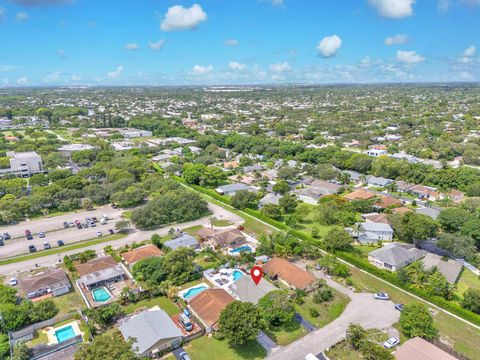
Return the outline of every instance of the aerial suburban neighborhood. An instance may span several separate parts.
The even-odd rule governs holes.
[[[252,0],[192,3],[176,2],[97,2],[53,0],[0,0],[0,32],[11,32],[0,43],[0,360],[355,360],[480,360],[480,58],[477,54],[479,1],[362,0],[351,4],[335,1]],[[300,43],[335,27],[338,34],[323,35],[314,50]],[[455,53],[447,56],[438,40],[452,43]],[[76,73],[84,64],[89,64],[87,73]],[[36,68],[54,71],[47,76]]]

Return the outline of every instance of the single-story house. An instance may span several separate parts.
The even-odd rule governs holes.
[[[404,207],[401,207],[393,208],[391,211],[396,214],[405,214],[412,211],[410,208],[406,207],[402,206]]]
[[[381,195],[377,198],[379,199],[375,201],[374,207],[381,209],[392,207],[404,205],[402,201],[396,198],[389,196],[385,195]]]
[[[283,282],[288,286],[295,289],[302,289],[306,291],[312,291],[317,287],[318,283],[317,279],[313,275],[284,259],[276,257],[272,259],[262,266],[263,271],[272,279],[277,280],[277,279]]]
[[[399,181],[395,181],[395,183],[399,191],[405,192],[414,185],[414,184],[406,182],[402,180],[397,180]]]
[[[132,347],[137,354],[143,357],[155,357],[160,353],[166,350],[178,347],[182,341],[182,333],[165,311],[157,307],[147,311],[143,311],[122,322],[119,329],[126,341],[130,339],[134,340]]]
[[[52,269],[32,275],[26,277],[20,280],[20,288],[27,299],[33,299],[45,295],[50,294],[55,297],[68,293],[71,289],[71,284],[64,270],[62,269]]]
[[[368,214],[363,214],[361,215],[365,222],[382,223],[389,224],[388,215],[389,214],[381,213],[370,213]]]
[[[274,193],[269,193],[263,197],[259,202],[259,208],[261,208],[267,204],[273,204],[278,205],[279,203],[280,198],[282,198],[282,195]]]
[[[230,229],[219,231],[213,229],[207,228],[203,228],[198,231],[197,234],[200,238],[205,241],[214,248],[237,247],[245,244],[246,242],[245,236],[237,229]]]
[[[256,304],[258,303],[259,299],[266,295],[268,293],[277,289],[273,284],[262,278],[258,284],[258,285],[255,284],[250,276],[242,276],[232,284],[228,288],[229,292],[236,298],[239,300]]]
[[[207,333],[217,329],[221,311],[229,304],[236,299],[223,289],[219,288],[212,288],[203,291],[187,302],[190,309],[202,322],[206,328]]]
[[[247,185],[251,185],[258,181],[258,179],[253,176],[244,174],[238,174],[240,175],[236,175],[228,176],[228,180],[231,181]]]
[[[229,162],[224,162],[223,167],[227,169],[239,168],[238,167],[240,166],[238,162],[236,161],[231,161]]]
[[[171,240],[167,241],[162,246],[167,247],[173,250],[174,250],[181,247],[190,247],[196,250],[199,246],[199,244],[196,238],[190,235],[186,234]]]
[[[122,257],[126,264],[131,267],[141,260],[151,257],[158,257],[163,255],[163,252],[154,245],[148,244],[132,250],[121,254]]]
[[[232,196],[236,194],[239,191],[245,191],[243,190],[249,191],[253,191],[253,188],[244,184],[238,183],[234,183],[236,184],[231,184],[220,186],[214,190],[218,193],[222,195]]]
[[[350,231],[354,237],[358,237],[358,241],[362,243],[374,242],[383,241],[392,241],[394,232],[390,225],[385,223],[365,222],[356,224],[361,225],[362,228],[358,235],[356,232],[351,229],[348,229],[349,233]],[[369,239],[374,241],[366,241]]]
[[[362,174],[360,172],[348,170],[344,170],[346,171],[341,171],[350,175],[350,180],[356,183],[359,183],[362,177]]]
[[[90,290],[108,283],[123,281],[127,276],[126,272],[120,264],[118,264],[112,256],[106,256],[93,259],[85,263],[76,265],[75,267],[80,277],[77,281],[85,286]]]
[[[379,268],[391,271],[397,271],[419,259],[423,258],[427,254],[426,251],[418,249],[413,244],[401,244],[396,243],[392,244],[387,244],[381,248],[374,250],[368,254],[368,261]]]
[[[249,173],[257,171],[259,172],[263,170],[265,168],[262,165],[258,164],[253,164],[255,165],[247,166],[246,166],[242,169],[243,173]]]
[[[425,215],[426,215],[432,218],[433,219],[437,219],[438,215],[440,214],[440,210],[435,209],[437,208],[428,207],[424,207],[422,208],[417,208],[416,207],[415,212]]]
[[[367,184],[380,187],[384,187],[393,182],[393,180],[384,178],[382,177],[371,176],[367,176]]]
[[[304,202],[315,205],[319,202],[318,201],[322,196],[336,194],[340,187],[339,185],[325,181],[321,180],[315,180],[307,187],[297,192],[298,198]]]
[[[437,190],[436,188],[424,186],[425,185],[414,185],[408,189],[408,192],[413,194],[417,196],[421,199],[430,200],[434,201],[438,199],[440,199],[440,194]]]
[[[363,189],[358,189],[344,196],[344,198],[351,201],[356,200],[366,200],[374,198],[376,194],[370,191]]]
[[[418,337],[413,338],[408,340],[397,348],[394,355],[397,360],[410,360],[414,359],[431,360],[456,360],[457,358],[453,356],[426,340],[422,338]]]
[[[278,170],[274,169],[270,169],[272,170],[268,170],[264,171],[261,173],[262,177],[266,177],[267,178],[271,181],[273,181],[277,179],[278,177]]]
[[[453,259],[443,260],[441,256],[431,253],[427,253],[427,255],[421,260],[425,268],[426,269],[430,269],[436,267],[440,273],[441,273],[446,277],[447,281],[453,284],[457,281],[459,277],[462,270],[462,263],[458,261]]]
[[[451,191],[446,194],[449,198],[455,202],[459,202],[464,199],[465,194],[461,191],[454,189],[451,190]]]

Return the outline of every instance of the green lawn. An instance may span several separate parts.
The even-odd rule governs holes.
[[[264,332],[275,341],[279,345],[287,345],[297,340],[307,334],[307,332],[297,321],[293,320],[290,323],[279,326],[278,327],[272,326]]]
[[[212,337],[204,336],[194,340],[184,347],[192,359],[193,360],[258,360],[266,358],[266,352],[256,341],[237,348],[231,347],[226,340],[217,340]]]
[[[346,341],[342,341],[331,348],[326,354],[330,359],[335,360],[355,360],[362,359],[360,352],[351,347]]]
[[[37,346],[35,345],[45,344],[48,342],[48,338],[47,334],[40,329],[34,332],[34,338],[26,343],[27,346],[30,347]]]
[[[212,222],[213,226],[220,227],[224,227],[229,226],[233,224],[231,221],[224,219],[214,219]]]
[[[171,300],[166,297],[153,297],[155,298],[146,299],[133,304],[130,304],[124,308],[125,312],[128,314],[132,313],[136,310],[143,307],[150,308],[154,306],[158,306],[164,310],[170,315],[174,315],[179,313],[179,310],[175,304]]]
[[[56,305],[59,310],[59,314],[64,314],[72,312],[76,310],[84,308],[86,306],[80,294],[76,290],[61,296],[51,298]]]
[[[355,246],[355,249],[359,251],[360,251],[361,255],[366,258],[368,257],[368,253],[369,253],[372,251],[379,249],[379,247],[378,246],[358,245],[360,246]]]
[[[298,225],[299,230],[304,231],[306,234],[310,236],[312,231],[313,227],[317,227],[319,231],[320,236],[323,236],[333,227],[319,224],[315,219],[315,207],[314,205],[310,205],[311,209],[310,213],[305,217],[302,219]]]
[[[439,330],[442,341],[446,342],[457,351],[473,359],[477,358],[480,353],[480,330],[474,328],[453,317],[442,312],[438,311],[434,317],[435,323]],[[383,291],[387,292],[395,303],[402,303],[407,304],[418,303],[418,301],[411,296],[400,291],[388,284],[382,282],[369,275],[365,274],[357,269],[353,268],[351,277],[354,283],[354,287],[358,290],[373,292]]]
[[[301,305],[295,303],[295,310],[299,313],[308,321],[318,328],[323,327],[334,320],[341,315],[349,301],[348,298],[333,289],[334,299],[329,302],[318,304],[314,303],[311,296],[304,297],[305,302]],[[318,311],[319,315],[318,317],[314,317],[310,315],[310,308],[314,308]]]
[[[467,269],[464,268],[457,283],[457,289],[456,293],[461,297],[463,297],[463,293],[469,288],[480,289],[480,278],[471,271]]]

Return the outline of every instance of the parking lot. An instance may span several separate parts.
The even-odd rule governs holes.
[[[5,258],[28,253],[28,249],[29,245],[34,245],[38,251],[44,249],[44,243],[48,242],[52,248],[57,246],[57,241],[61,241],[65,244],[73,243],[97,237],[97,231],[99,231],[104,235],[108,235],[108,229],[114,229],[114,222],[120,219],[122,212],[109,206],[104,206],[91,211],[86,211],[74,213],[48,218],[42,218],[37,220],[25,221],[18,224],[2,227],[0,229],[0,233],[9,233],[12,239],[4,241],[4,246],[0,246],[0,258]],[[63,222],[74,222],[78,219],[81,223],[85,223],[85,217],[95,217],[99,220],[104,215],[108,216],[109,220],[103,225],[97,222],[95,227],[91,227],[79,229],[75,227],[64,228]],[[25,230],[31,230],[33,240],[27,240],[25,236]],[[46,233],[44,238],[38,237],[40,232]]]

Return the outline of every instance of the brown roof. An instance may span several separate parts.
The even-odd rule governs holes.
[[[203,228],[198,231],[197,234],[201,239],[207,239],[211,240],[218,246],[222,247],[228,245],[233,244],[237,245],[237,244],[245,242],[245,238],[239,229],[230,229],[219,231],[209,228]]]
[[[415,337],[407,341],[396,350],[394,354],[397,360],[410,360],[414,359],[431,360],[455,360],[456,358],[427,341],[419,337]]]
[[[75,267],[80,277],[92,273],[106,269],[116,267],[118,264],[112,256],[106,256],[94,259],[93,259],[85,263],[76,265]]]
[[[123,259],[127,264],[132,265],[141,260],[145,259],[145,258],[162,256],[163,252],[156,247],[155,245],[149,244],[121,254]]]
[[[349,200],[365,200],[370,199],[376,196],[375,193],[363,189],[359,189],[355,191],[346,195],[343,197]]]
[[[189,301],[189,305],[194,312],[200,317],[203,322],[209,326],[214,327],[219,320],[221,311],[231,302],[235,301],[235,299],[223,289],[217,288],[212,289],[208,289],[198,294]]]
[[[406,207],[400,207],[392,209],[392,212],[395,213],[403,214],[413,211],[410,208]]]
[[[391,223],[388,220],[388,215],[383,213],[384,214],[375,214],[363,216],[365,219],[371,221],[369,222],[378,223],[383,223],[387,224]]]
[[[211,236],[215,234],[216,232],[217,231],[211,228],[203,228],[197,231],[197,236],[201,239],[206,239]]]
[[[286,260],[281,258],[274,258],[262,266],[263,271],[270,276],[276,276],[286,282],[291,286],[301,289],[305,289],[312,284],[315,283],[316,279],[313,275],[298,267]]]
[[[20,281],[20,286],[23,292],[26,294],[42,289],[56,287],[60,287],[70,285],[69,279],[66,275],[64,270],[60,269],[52,269],[33,275],[27,277]]]
[[[386,207],[401,205],[402,203],[402,201],[400,200],[389,196],[381,195],[378,201],[375,202],[375,205],[382,208],[388,208]]]

